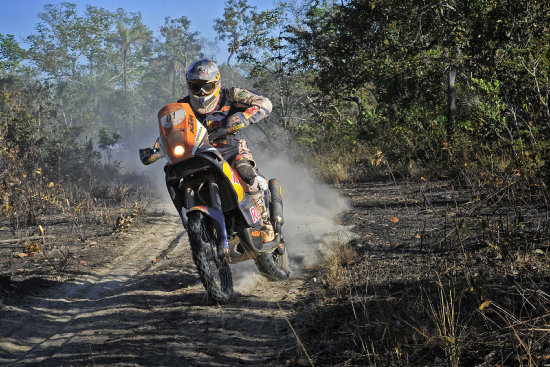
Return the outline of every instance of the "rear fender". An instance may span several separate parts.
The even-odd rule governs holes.
[[[224,249],[229,249],[228,240],[227,234],[225,226],[225,220],[222,212],[219,210],[213,208],[209,208],[205,206],[194,206],[186,211],[185,216],[189,216],[189,213],[196,212],[201,212],[205,215],[211,219],[211,222],[216,230],[217,236],[217,244],[222,245]]]

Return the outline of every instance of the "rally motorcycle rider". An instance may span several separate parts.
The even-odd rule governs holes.
[[[247,90],[234,87],[227,89],[221,89],[221,77],[219,69],[213,61],[206,59],[201,59],[192,63],[186,74],[188,95],[176,102],[181,103],[189,103],[195,113],[197,119],[206,127],[209,135],[243,123],[245,127],[266,117],[271,113],[272,105],[268,98]],[[215,140],[213,144],[241,178],[245,193],[249,195],[261,215],[263,226],[261,230],[263,243],[274,240],[274,232],[269,219],[269,211],[266,206],[263,190],[260,186],[256,170],[256,164],[245,140],[241,135],[242,128],[235,134],[224,135]],[[155,158],[148,163],[165,156],[162,149],[158,149],[160,142],[160,138],[155,145]],[[177,191],[172,198],[177,210],[182,213]]]

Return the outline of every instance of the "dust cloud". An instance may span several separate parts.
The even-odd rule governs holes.
[[[268,152],[260,152],[255,155],[259,168],[267,178],[276,178],[281,182],[283,193],[283,209],[285,223],[283,227],[283,233],[289,249],[289,254],[295,270],[300,270],[317,262],[321,259],[323,251],[335,241],[351,235],[348,228],[337,223],[338,215],[347,209],[348,205],[344,198],[337,193],[333,188],[320,181],[304,167],[281,154],[275,155]]]
[[[294,160],[286,154],[284,149],[262,149],[262,144],[257,142],[262,134],[258,133],[258,129],[248,128],[246,137],[257,164],[258,169],[268,180],[272,178],[278,179],[282,187],[284,220],[283,233],[289,253],[291,272],[291,277],[301,274],[306,268],[319,262],[326,251],[337,241],[349,241],[354,235],[349,228],[338,223],[338,215],[349,208],[347,201],[333,188],[317,179],[307,168]],[[236,291],[243,291],[252,287],[258,282],[262,280],[253,266],[252,262],[248,261],[241,264],[235,264],[233,277]]]

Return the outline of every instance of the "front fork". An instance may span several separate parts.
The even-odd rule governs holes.
[[[216,246],[218,258],[229,261],[229,247],[225,221],[221,205],[221,200],[218,186],[215,182],[213,174],[209,174],[207,182],[210,202],[211,206],[197,205],[194,191],[190,188],[186,188],[184,192],[185,196],[184,199],[186,205],[182,206],[182,217],[185,227],[188,213],[195,211],[200,211],[210,219],[210,221],[216,230]]]

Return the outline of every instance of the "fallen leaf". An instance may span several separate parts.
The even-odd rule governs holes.
[[[482,310],[489,306],[492,302],[490,301],[486,301],[484,302],[480,305],[478,309],[481,311]]]
[[[392,216],[390,219],[391,222],[395,223],[399,222],[399,218],[395,216]]]
[[[18,252],[14,254],[20,258],[23,258],[29,256],[29,254],[27,253],[22,252]]]
[[[34,242],[30,243],[26,243],[25,245],[25,249],[24,251],[30,255],[41,251],[40,244],[39,246],[38,242]]]

